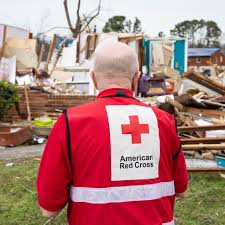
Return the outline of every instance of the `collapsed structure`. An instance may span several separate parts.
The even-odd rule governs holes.
[[[78,39],[73,41],[69,46],[65,47],[66,38],[56,47],[56,34],[51,41],[46,61],[42,61],[45,49],[42,45],[38,56],[36,52],[37,40],[27,31],[0,26],[3,34],[0,40],[1,55],[0,70],[0,80],[6,80],[20,85],[19,92],[19,103],[11,109],[3,119],[4,124],[0,129],[1,140],[0,145],[11,145],[21,144],[34,136],[48,136],[54,120],[67,108],[88,102],[94,99],[97,93],[90,79],[89,73],[93,66],[93,55],[96,48],[107,42],[119,41],[127,44],[135,50],[139,58],[140,68],[149,78],[149,89],[145,98],[141,98],[137,91],[136,96],[142,101],[148,104],[154,105],[174,115],[176,119],[183,149],[189,159],[195,157],[202,163],[206,162],[211,165],[210,168],[200,167],[196,168],[191,166],[190,171],[202,172],[207,171],[224,171],[223,167],[217,167],[216,162],[211,160],[216,158],[220,166],[224,163],[225,149],[225,113],[224,109],[225,103],[225,73],[222,67],[209,61],[209,65],[215,72],[209,77],[193,70],[187,70],[188,58],[187,40],[178,38],[160,39],[152,39],[141,34],[126,34],[110,33],[104,34],[88,33],[80,35]],[[29,126],[25,129],[20,123],[27,119]],[[15,29],[14,36],[7,33],[11,29]],[[9,138],[13,135],[13,141]]]

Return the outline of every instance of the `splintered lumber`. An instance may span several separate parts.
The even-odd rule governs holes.
[[[225,95],[225,86],[224,86],[218,82],[212,80],[200,73],[193,71],[189,71],[185,73],[184,76],[185,77],[204,86],[222,95]]]
[[[185,107],[185,110],[183,111],[195,114],[200,114],[214,116],[225,116],[225,111],[221,110],[204,109],[198,109],[189,107]]]
[[[192,95],[186,94],[184,94],[180,96],[176,96],[175,99],[177,101],[181,104],[187,106],[198,108],[205,108],[205,104],[202,104],[204,103],[198,101],[191,96]]]
[[[45,51],[45,46],[43,43],[41,46],[40,54],[39,54],[37,67],[38,69],[42,61]]]
[[[201,109],[189,107],[187,107],[183,105],[177,101],[172,99],[169,97],[167,97],[166,100],[166,102],[179,110],[183,112],[187,112],[195,114],[200,114],[214,116],[225,116],[225,111],[221,110],[209,109]],[[215,105],[222,106],[224,105],[222,104],[218,104],[218,103]],[[202,103],[199,103],[199,106],[202,106]]]
[[[31,121],[31,117],[30,106],[28,94],[27,87],[28,86],[24,85],[25,96],[26,102],[27,112],[28,116],[27,119],[29,123]]]
[[[178,118],[181,120],[182,126],[189,127],[197,126],[197,123],[189,116],[187,116],[180,114]],[[205,137],[205,135],[206,135],[204,131],[194,131],[194,132],[197,136],[198,137]],[[182,135],[184,135],[183,133]]]
[[[48,53],[47,59],[44,70],[47,71],[48,71],[48,66],[51,60],[54,50],[56,42],[56,34],[54,34],[53,37],[53,39],[52,39]]]
[[[197,144],[201,143],[208,144],[217,144],[223,142],[225,142],[225,137],[215,137],[211,138],[181,138],[180,140],[183,145],[186,144]]]
[[[5,47],[6,41],[6,39],[7,35],[6,37],[7,33],[7,27],[5,24],[4,26],[2,40],[2,48],[1,52],[0,59],[4,56]]]
[[[17,69],[16,71],[16,75],[19,76],[23,76],[29,74],[33,74],[33,68],[27,68],[25,69]]]
[[[58,50],[56,58],[53,65],[52,72],[51,70],[50,75],[54,72],[55,69],[62,54],[62,53],[64,46],[65,45],[61,45],[59,49]]]
[[[219,167],[207,167],[209,168],[205,167],[194,167],[186,169],[189,171],[187,172],[194,173],[208,173],[206,174],[211,173],[225,172],[225,168]]]
[[[200,131],[204,131],[219,130],[223,130],[225,129],[225,125],[209,125],[207,126],[193,126],[185,127],[187,126],[181,127],[179,127],[177,128],[179,132],[189,132]]]
[[[175,100],[174,100],[171,98],[167,96],[166,98],[166,102],[173,106],[181,111],[185,110],[184,109],[184,106]]]
[[[182,149],[185,151],[198,151],[213,150],[225,150],[225,144],[192,144],[188,145],[182,145]]]

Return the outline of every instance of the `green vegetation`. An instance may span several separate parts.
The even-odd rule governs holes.
[[[107,33],[110,32],[130,33],[142,33],[142,27],[140,19],[139,20],[136,16],[133,21],[129,19],[128,19],[124,16],[114,16],[110,18],[109,18],[104,27],[103,28],[103,32]]]
[[[0,119],[5,115],[7,114],[8,110],[12,107],[17,103],[19,98],[18,95],[18,89],[17,85],[9,83],[10,82],[4,81],[0,81]]]
[[[207,48],[212,47],[219,47],[220,43],[219,39],[222,33],[222,32],[218,24],[214,21],[207,21],[202,19],[198,20],[194,19],[195,20],[186,20],[175,25],[174,29],[170,31],[172,35],[188,38],[190,39],[190,46],[188,47],[196,47],[200,48],[207,47]]]
[[[10,167],[6,167],[6,161],[0,161],[0,168],[0,225],[44,225],[47,220],[42,218],[37,205],[37,200],[35,182],[39,161],[35,159],[30,159],[28,160],[13,161],[14,166]],[[220,225],[225,224],[225,180],[218,175],[191,175],[190,180],[189,195],[183,200],[177,200],[175,217],[176,225]],[[49,225],[66,225],[66,220],[65,211],[54,218],[51,222],[47,223]]]

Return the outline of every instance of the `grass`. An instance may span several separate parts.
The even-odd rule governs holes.
[[[6,161],[0,161],[0,225],[50,225],[66,225],[66,219],[65,212],[61,213],[55,218],[47,223],[46,219],[42,218],[37,205],[37,199],[35,185],[37,170],[40,161],[33,159],[26,160],[14,161],[13,160],[14,166],[10,167],[6,167]],[[189,178],[190,180],[189,193],[186,199],[181,200],[177,200],[175,214],[176,225],[221,225],[225,224],[225,180],[218,175],[196,175],[192,174]]]

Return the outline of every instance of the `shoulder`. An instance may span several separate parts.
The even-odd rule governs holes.
[[[70,113],[75,112],[86,111],[90,109],[91,109],[96,106],[96,100],[93,100],[93,101],[86,103],[81,104],[73,107],[68,108],[67,111]]]
[[[140,105],[143,106],[151,108],[155,115],[157,119],[159,124],[161,124],[165,126],[171,127],[172,125],[172,128],[175,124],[174,116],[154,106],[151,106],[141,102],[140,101]]]
[[[174,120],[174,116],[158,108],[153,106],[152,109],[156,115],[156,116],[158,119],[158,120],[166,122],[170,124],[172,122],[173,124]]]
[[[97,100],[91,102],[83,104],[73,107],[67,109],[67,113],[69,118],[69,120],[76,119],[80,119],[93,118],[98,117],[98,116],[103,114],[104,112],[104,105],[99,103]]]

